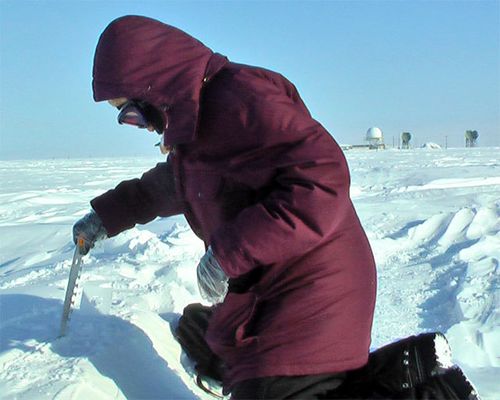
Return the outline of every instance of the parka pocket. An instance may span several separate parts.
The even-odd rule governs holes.
[[[240,294],[229,292],[226,297],[223,303],[216,307],[209,324],[207,332],[207,338],[212,346],[214,345],[223,351],[231,348],[244,346],[254,342],[257,338],[252,331],[252,323],[255,316],[257,305],[257,296],[252,292],[248,292]]]

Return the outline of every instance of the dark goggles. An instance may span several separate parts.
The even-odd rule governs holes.
[[[140,128],[147,128],[150,124],[158,134],[162,134],[165,126],[161,113],[152,106],[145,102],[135,100],[131,100],[119,107],[120,112],[118,116],[118,124],[126,124],[136,126]]]

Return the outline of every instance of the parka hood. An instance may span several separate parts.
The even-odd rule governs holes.
[[[139,16],[125,16],[112,21],[100,36],[95,53],[93,69],[93,92],[95,101],[100,101],[123,97],[143,100],[155,106],[164,115],[165,127],[165,144],[170,145],[191,142],[194,138],[196,133],[202,86],[212,78],[228,61],[224,56],[214,53],[202,43],[179,29],[150,18]]]

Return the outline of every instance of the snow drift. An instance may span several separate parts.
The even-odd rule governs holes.
[[[84,260],[77,305],[64,338],[57,338],[65,290],[72,256],[71,229],[73,223],[88,211],[88,201],[123,180],[138,176],[159,159],[123,159],[12,161],[0,163],[0,232],[2,243],[0,258],[0,390],[4,399],[63,399],[156,398],[183,399],[212,398],[195,386],[193,369],[171,333],[183,308],[188,303],[201,301],[197,288],[195,267],[204,250],[203,245],[193,234],[182,217],[159,219],[145,226],[140,226],[98,245]],[[414,333],[439,330],[447,335],[453,350],[454,359],[474,382],[483,398],[496,399],[500,394],[497,379],[500,369],[499,297],[500,223],[500,163],[497,149],[474,148],[433,151],[417,149],[403,151],[347,152],[352,175],[352,197],[371,242],[378,264],[379,288],[373,335],[373,348]]]

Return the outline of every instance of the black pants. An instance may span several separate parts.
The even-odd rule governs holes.
[[[327,393],[333,391],[342,384],[345,378],[345,373],[331,374],[300,376],[287,376],[269,377],[246,380],[235,384],[231,391],[231,400],[265,400],[270,399],[275,400],[294,399],[307,400],[327,398]]]

